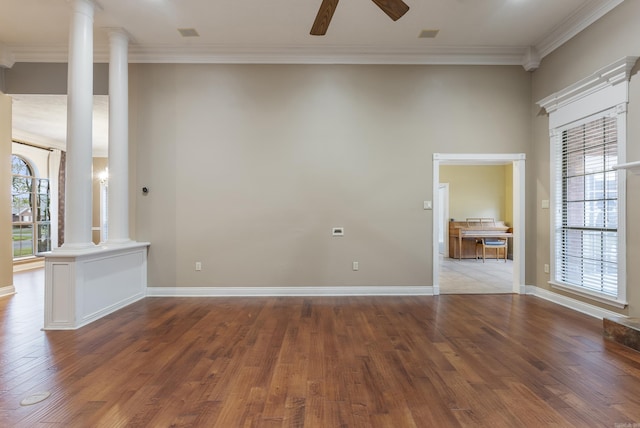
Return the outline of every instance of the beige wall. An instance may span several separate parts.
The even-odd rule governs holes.
[[[5,83],[6,93],[13,94],[54,94],[67,95],[68,76],[66,63],[29,63],[19,62],[7,69],[3,69]],[[109,65],[105,63],[95,63],[93,67],[93,91],[95,95],[108,95],[108,75]]]
[[[504,166],[504,183],[505,187],[504,192],[504,215],[503,219],[507,225],[512,226],[514,217],[513,196],[513,164],[508,164]]]
[[[432,153],[527,153],[530,142],[530,75],[520,67],[289,65],[161,65],[137,64],[131,66],[131,140],[136,159],[131,188],[136,200],[135,239],[152,243],[149,255],[149,286],[271,286],[432,285],[432,211],[423,210],[423,201],[432,199]],[[345,227],[345,237],[330,237],[333,226]],[[194,272],[194,262],[202,261],[203,272]],[[358,273],[351,270],[352,260],[361,262]],[[139,190],[144,185],[151,190],[145,197]],[[496,134],[496,122],[502,126]]]
[[[512,221],[512,215],[506,213],[512,211],[512,206],[507,207],[507,185],[506,166],[502,165],[466,166],[446,166],[440,166],[440,183],[449,183],[449,217],[461,222],[467,218],[474,217],[487,217],[502,221]],[[508,181],[512,183],[512,177],[508,177]]]
[[[12,118],[11,113],[11,98],[1,93],[0,94],[0,202],[0,243],[0,289],[4,287],[9,287],[13,285],[13,260],[12,237],[11,206],[11,125]]]
[[[535,224],[537,247],[527,247],[527,254],[531,254],[533,263],[527,265],[527,270],[533,274],[536,286],[548,289],[549,275],[544,273],[542,266],[550,260],[549,211],[540,208],[540,200],[549,199],[550,190],[548,119],[534,103],[539,100],[591,74],[601,68],[625,56],[640,55],[640,27],[637,20],[640,15],[640,1],[626,1],[543,60],[540,68],[533,73],[532,103],[533,139],[533,167],[530,171],[533,175],[530,179],[534,199],[531,214],[536,217],[529,224]],[[640,265],[636,262],[640,257],[640,224],[637,220],[640,216],[640,177],[628,173],[627,190],[627,288],[629,308],[623,312],[633,316],[640,316]],[[640,78],[635,71],[630,82],[630,98],[627,120],[628,129],[627,140],[627,161],[640,161]]]

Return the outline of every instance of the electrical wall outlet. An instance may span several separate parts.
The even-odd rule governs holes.
[[[197,271],[201,271],[202,269],[202,263],[200,262],[195,262],[195,270]]]
[[[359,269],[359,262],[357,261],[353,261],[352,267],[353,271],[358,271]]]
[[[550,273],[550,268],[549,264],[544,264],[544,272],[546,273]]]

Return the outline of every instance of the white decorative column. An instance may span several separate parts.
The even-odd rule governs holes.
[[[92,124],[93,102],[93,27],[94,3],[90,0],[75,0],[73,4],[70,31],[68,71],[67,148],[65,202],[65,241],[62,248],[70,249],[93,248],[92,237]]]
[[[109,142],[108,153],[109,175],[108,208],[108,237],[107,244],[122,244],[130,241],[128,220],[129,216],[128,173],[129,168],[128,161],[128,47],[129,37],[123,29],[111,29],[109,33],[110,41],[109,96]]]
[[[93,100],[93,12],[100,6],[89,0],[74,0],[71,21],[69,64],[67,166],[65,220],[65,244],[45,256],[45,295],[44,328],[48,330],[77,329],[146,296],[147,276],[147,251],[149,244],[130,241],[128,235],[128,199],[127,192],[128,178],[127,39],[121,34],[111,34],[112,54],[110,73],[110,132],[109,153],[110,175],[110,226],[108,242],[114,240],[119,244],[94,246],[91,240],[92,200],[92,122]]]

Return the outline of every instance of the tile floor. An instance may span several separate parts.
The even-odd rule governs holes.
[[[439,281],[441,294],[497,294],[512,293],[513,260],[508,260],[505,264],[504,260],[487,259],[484,264],[482,260],[468,259],[462,259],[462,260],[440,257],[440,274]]]

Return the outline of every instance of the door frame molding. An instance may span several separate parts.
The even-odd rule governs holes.
[[[432,252],[433,256],[432,269],[433,277],[432,281],[434,295],[440,295],[440,287],[439,280],[440,274],[438,240],[438,229],[441,223],[439,201],[440,165],[503,165],[511,163],[513,167],[513,261],[513,276],[512,289],[515,294],[526,294],[525,277],[525,200],[525,163],[526,157],[525,153],[503,154],[459,154],[433,153],[433,184],[432,188],[433,212],[432,221],[433,245]]]
[[[445,189],[445,200],[446,205],[442,211],[444,214],[444,218],[439,218],[439,222],[437,224],[442,228],[443,240],[443,255],[449,254],[449,232],[446,219],[449,217],[449,183],[439,183],[438,190],[438,199],[440,203],[440,193],[441,189]],[[441,214],[439,210],[438,215]],[[439,231],[438,233],[438,239],[439,237]]]

